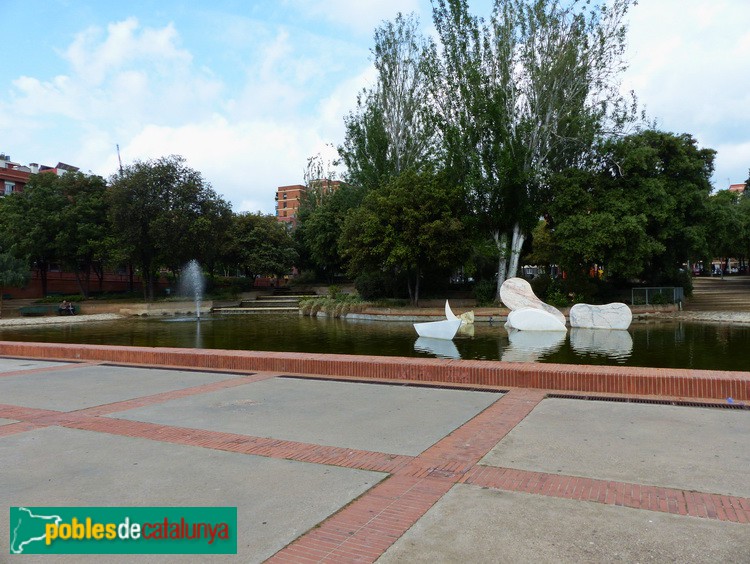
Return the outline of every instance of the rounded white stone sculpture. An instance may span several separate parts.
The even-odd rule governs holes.
[[[564,326],[566,322],[565,316],[556,308],[542,301],[535,295],[531,286],[526,280],[519,278],[509,278],[501,285],[500,296],[501,300],[506,307],[513,311],[525,308],[532,308],[544,311],[554,316]]]
[[[616,302],[604,305],[577,304],[571,307],[569,315],[571,327],[597,329],[628,329],[632,321],[632,313],[630,309],[626,304]]]
[[[543,310],[534,308],[521,308],[510,312],[507,319],[506,325],[506,329],[515,329],[521,331],[555,331],[566,332],[568,328],[557,317]]]

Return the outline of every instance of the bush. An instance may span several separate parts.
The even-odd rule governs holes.
[[[374,300],[389,297],[389,282],[385,274],[381,272],[366,272],[357,277],[354,284],[357,291],[363,300]]]
[[[534,294],[544,301],[546,301],[550,288],[554,282],[552,278],[549,274],[543,273],[538,275],[533,279],[530,282]]]
[[[556,289],[553,289],[548,292],[545,302],[555,307],[568,307],[570,303],[566,295],[562,292]]]
[[[300,300],[300,310],[303,315],[314,316],[320,311],[324,311],[327,315],[337,318],[348,313],[360,311],[371,305],[367,302],[362,301],[359,297],[347,294],[339,293],[336,298],[328,297],[313,297]]]
[[[474,296],[477,301],[477,304],[481,306],[494,304],[496,292],[496,281],[489,279],[484,279],[477,282],[474,286]]]
[[[670,303],[670,300],[665,295],[661,293],[657,293],[650,297],[649,301],[651,305],[662,305]]]

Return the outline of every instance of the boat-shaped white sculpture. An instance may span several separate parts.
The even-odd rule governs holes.
[[[521,331],[546,331],[567,332],[567,327],[555,315],[543,310],[530,307],[518,308],[508,314],[506,325],[506,329],[515,329]]]
[[[426,337],[438,339],[452,340],[461,325],[461,320],[453,314],[446,299],[445,310],[446,320],[432,322],[418,323],[414,323],[413,326],[420,337]]]

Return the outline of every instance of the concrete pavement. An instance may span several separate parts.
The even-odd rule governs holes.
[[[549,398],[544,390],[517,389],[480,391],[298,378],[270,372],[237,373],[0,358],[0,562],[306,562],[603,562],[607,561],[750,562],[750,410]],[[8,506],[60,506],[229,505],[238,507],[238,556],[9,556]]]

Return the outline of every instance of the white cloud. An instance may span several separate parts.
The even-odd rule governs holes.
[[[279,122],[272,119],[231,123],[223,116],[215,115],[208,120],[172,127],[148,125],[126,145],[122,149],[124,160],[129,162],[154,158],[170,154],[179,154],[186,158],[188,166],[200,171],[217,192],[233,203],[235,211],[259,211],[272,214],[274,203],[273,199],[277,185],[302,183],[304,163],[308,157],[324,147],[325,143],[311,127]],[[114,172],[116,165],[116,156],[111,156],[106,165]]]
[[[718,150],[715,184],[722,189],[728,176],[736,182],[738,174],[744,180],[750,161],[750,152],[744,155],[745,164],[737,169],[740,156],[736,154],[730,158],[724,155],[750,143],[750,37],[745,24],[750,18],[750,3],[739,0],[661,0],[657,2],[641,2],[631,10],[629,37],[630,70],[626,73],[623,87],[627,90],[633,89],[651,118],[655,118],[662,129],[679,133],[691,133],[704,146]]]

